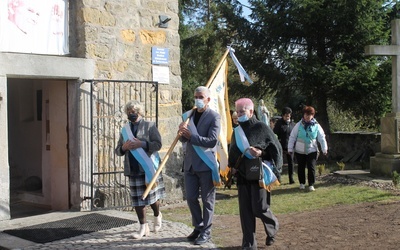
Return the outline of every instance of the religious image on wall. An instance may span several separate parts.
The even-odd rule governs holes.
[[[59,55],[64,55],[69,53],[68,38],[68,0],[2,0],[0,3],[0,51],[5,52],[14,52],[40,54]]]

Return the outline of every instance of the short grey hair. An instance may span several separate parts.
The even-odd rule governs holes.
[[[130,110],[135,110],[136,112],[142,116],[144,116],[144,110],[143,106],[139,101],[133,100],[131,101],[129,101],[125,106],[124,110],[127,115]]]
[[[200,86],[195,89],[194,93],[198,93],[200,92],[204,93],[204,94],[206,98],[210,97],[210,92],[209,88],[208,88],[204,86]]]

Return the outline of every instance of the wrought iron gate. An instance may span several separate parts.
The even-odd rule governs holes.
[[[158,83],[146,81],[128,81],[106,80],[85,80],[91,83],[91,89],[90,93],[91,99],[91,129],[92,133],[91,158],[91,209],[94,210],[98,209],[123,208],[131,207],[131,203],[129,191],[129,180],[123,175],[123,163],[124,157],[117,156],[114,151],[117,144],[122,126],[128,121],[123,108],[127,102],[131,100],[136,100],[141,102],[144,107],[144,119],[154,121],[158,127]]]

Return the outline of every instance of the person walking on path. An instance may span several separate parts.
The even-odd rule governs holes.
[[[191,213],[194,230],[187,238],[196,245],[202,245],[208,242],[211,238],[211,229],[214,212],[216,192],[215,185],[220,184],[220,179],[216,155],[216,147],[221,127],[221,118],[219,114],[207,106],[211,99],[210,95],[210,91],[207,87],[201,86],[195,89],[194,96],[196,109],[189,111],[184,114],[184,120],[190,118],[189,123],[183,122],[179,125],[180,142],[186,143],[186,151],[184,159],[184,180],[187,204]],[[199,196],[201,196],[203,207],[202,209],[199,202]]]
[[[130,192],[132,203],[139,220],[140,228],[138,233],[133,234],[133,239],[140,239],[144,236],[149,236],[150,232],[146,217],[146,206],[150,205],[154,216],[154,232],[158,232],[161,228],[162,224],[162,215],[160,211],[160,199],[165,198],[165,187],[163,181],[162,174],[159,175],[156,182],[155,188],[151,190],[146,199],[142,200],[142,196],[146,188],[146,184],[150,183],[158,167],[159,158],[158,153],[162,146],[161,136],[154,122],[146,121],[143,118],[143,106],[137,101],[130,101],[125,106],[125,111],[129,120],[122,129],[121,134],[115,152],[119,156],[124,156],[124,175],[129,177]]]
[[[295,183],[293,176],[294,168],[294,164],[292,156],[288,152],[288,145],[290,134],[293,129],[295,125],[295,124],[291,119],[291,117],[292,111],[290,107],[285,107],[282,111],[282,116],[275,124],[273,130],[281,144],[283,152],[283,156],[286,156],[288,166],[288,170],[289,182],[291,184]]]
[[[261,180],[250,180],[246,179],[246,174],[245,160],[260,156],[262,160],[274,165],[279,169],[282,165],[282,149],[278,140],[272,130],[264,123],[259,121],[254,114],[254,105],[250,98],[241,98],[235,102],[236,111],[238,115],[239,126],[235,129],[233,133],[229,150],[228,164],[232,172],[237,172],[237,180],[240,220],[242,231],[242,249],[257,249],[256,234],[256,217],[262,220],[265,231],[267,235],[265,245],[273,245],[276,235],[279,229],[279,224],[278,220],[272,212],[270,208],[270,198],[271,194],[265,187],[260,185]]]
[[[316,163],[319,155],[318,142],[320,142],[322,153],[327,156],[328,147],[324,131],[314,117],[315,113],[315,109],[311,106],[305,106],[303,109],[303,117],[294,127],[290,135],[288,145],[288,153],[295,156],[298,164],[298,177],[300,184],[300,189],[305,189],[305,168],[307,167],[308,171],[307,175],[308,177],[309,191],[315,191],[314,185],[316,177]]]

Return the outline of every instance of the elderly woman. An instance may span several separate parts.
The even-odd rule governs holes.
[[[232,127],[234,128],[238,126],[239,125],[238,120],[238,116],[236,111],[234,111],[231,116],[232,118]]]
[[[306,178],[305,171],[306,167],[308,170],[307,175],[308,177],[309,191],[313,191],[315,190],[314,186],[316,178],[315,173],[315,168],[319,153],[318,142],[320,142],[322,153],[327,156],[328,147],[325,134],[323,129],[314,117],[315,113],[315,109],[311,106],[305,106],[303,109],[303,118],[295,125],[290,134],[288,144],[288,152],[292,157],[294,152],[298,165],[298,177],[300,184],[300,189],[305,189]]]
[[[160,211],[160,199],[165,198],[165,189],[161,173],[157,180],[156,187],[152,189],[146,198],[142,201],[142,196],[146,188],[146,184],[149,184],[158,167],[159,158],[158,153],[162,146],[161,137],[159,132],[154,122],[146,121],[143,118],[143,106],[137,101],[129,101],[124,108],[129,120],[122,129],[120,137],[115,151],[117,155],[124,156],[124,174],[129,177],[130,192],[132,200],[132,206],[134,207],[140,223],[140,229],[138,233],[133,234],[133,239],[140,239],[144,236],[148,236],[150,230],[146,218],[146,207],[148,204],[152,208],[154,216],[154,232],[158,232],[162,224],[162,215]]]

